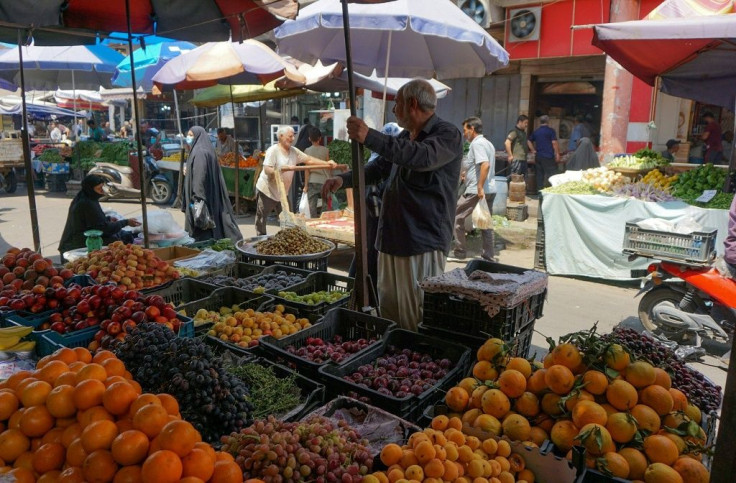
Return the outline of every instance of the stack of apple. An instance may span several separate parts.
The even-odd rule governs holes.
[[[120,296],[120,287],[114,287],[110,296],[115,300],[122,303],[107,312],[109,316],[100,322],[100,329],[95,334],[93,341],[89,344],[88,349],[94,352],[99,348],[107,349],[117,341],[121,341],[139,324],[149,322],[161,323],[178,334],[181,324],[172,305],[167,303],[161,296],[153,295],[145,297],[138,292],[130,291],[125,291],[122,299],[116,298]]]
[[[0,259],[0,297],[10,297],[15,294],[24,291],[31,291],[35,286],[52,287],[57,283],[61,283],[70,278],[75,274],[70,270],[64,269],[60,271],[53,267],[51,260],[27,248],[20,249],[11,247]]]
[[[62,296],[59,312],[52,313],[47,320],[39,326],[38,330],[50,329],[59,333],[64,334],[85,329],[89,327],[100,327],[95,339],[99,345],[109,346],[110,342],[116,338],[121,339],[140,322],[158,322],[166,325],[176,332],[179,328],[180,322],[173,307],[165,302],[161,296],[154,295],[146,297],[136,291],[127,291],[122,287],[109,284],[81,288],[73,285],[66,289],[62,287],[55,289],[58,297]]]
[[[45,287],[42,285],[36,285],[29,291],[25,290],[5,296],[0,296],[0,310],[5,309],[9,311],[26,311],[34,314],[51,310],[61,310],[75,305],[80,300],[82,288],[78,284],[73,284],[67,287],[60,283],[55,283],[53,287]],[[49,327],[44,327],[43,330]]]
[[[136,290],[152,287],[180,277],[179,272],[172,266],[158,258],[152,251],[136,245],[127,244],[117,241],[100,250],[92,252],[87,256],[66,265],[75,274],[87,274],[100,283],[113,282],[129,290]]]

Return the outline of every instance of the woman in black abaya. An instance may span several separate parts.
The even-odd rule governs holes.
[[[223,176],[215,152],[210,139],[204,128],[197,126],[190,128],[187,137],[187,142],[192,147],[186,163],[186,173],[184,183],[185,202],[182,210],[186,213],[185,228],[192,238],[199,241],[228,238],[234,242],[243,238],[236,222]],[[194,203],[201,200],[204,202],[215,224],[215,228],[201,229],[196,225],[194,214]]]

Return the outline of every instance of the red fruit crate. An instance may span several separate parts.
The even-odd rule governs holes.
[[[389,332],[381,344],[341,365],[325,365],[318,370],[327,382],[328,395],[346,395],[352,392],[358,394],[362,398],[367,398],[374,405],[400,417],[411,420],[415,417],[417,409],[425,406],[427,401],[436,390],[446,390],[460,380],[467,370],[470,359],[470,350],[462,345],[401,329],[396,329]],[[444,377],[437,381],[434,386],[418,395],[412,394],[401,398],[381,393],[365,385],[346,380],[346,377],[357,371],[361,366],[373,364],[377,359],[387,353],[391,347],[429,354],[434,360],[449,359],[451,364]]]
[[[329,361],[320,363],[311,361],[290,352],[287,348],[292,347],[297,350],[307,345],[307,339],[314,338],[320,338],[326,342],[331,341],[338,335],[346,342],[375,338],[377,343],[386,337],[387,333],[397,325],[392,321],[342,308],[336,308],[331,310],[315,325],[278,340],[270,336],[262,338],[260,343],[267,357],[285,361],[286,365],[307,376],[318,380],[322,379],[318,369],[327,364],[333,364]],[[351,359],[358,356],[371,348],[372,344],[366,348],[348,356],[341,363],[346,363]]]

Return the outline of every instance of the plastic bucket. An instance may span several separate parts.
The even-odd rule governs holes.
[[[496,192],[493,204],[493,215],[506,216],[508,189],[507,178],[504,176],[494,176]]]

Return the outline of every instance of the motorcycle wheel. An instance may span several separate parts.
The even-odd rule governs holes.
[[[166,205],[170,203],[173,195],[173,191],[171,185],[167,182],[155,180],[150,182],[149,189],[149,195],[155,204],[162,205]]]
[[[638,307],[638,312],[640,320],[645,329],[653,333],[664,335],[669,339],[680,342],[685,334],[685,331],[673,330],[656,322],[652,314],[655,307],[664,302],[671,302],[676,308],[683,297],[683,293],[669,288],[665,287],[655,289],[650,291],[643,296]]]

